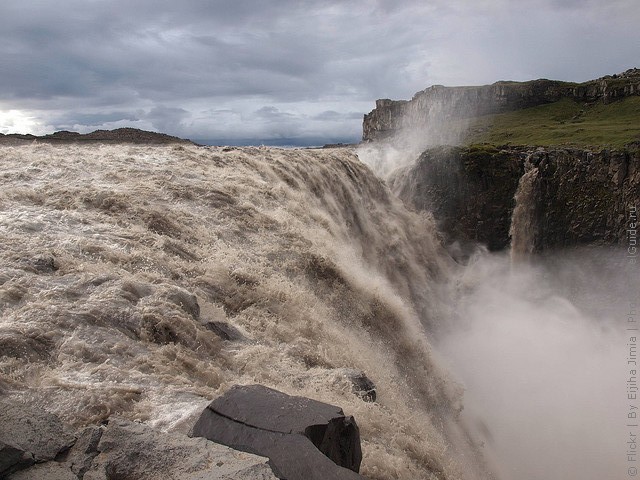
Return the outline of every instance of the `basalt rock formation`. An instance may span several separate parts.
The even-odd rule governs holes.
[[[414,164],[396,172],[390,180],[391,187],[406,203],[416,209],[432,211],[448,241],[477,242],[485,244],[492,250],[504,249],[510,242],[509,231],[516,202],[515,195],[525,170],[537,168],[530,196],[522,201],[530,202],[534,217],[531,241],[536,251],[586,244],[624,244],[628,222],[626,213],[629,207],[637,204],[640,197],[640,150],[637,146],[622,150],[562,148],[508,147],[476,146],[472,147],[439,147],[426,150]]]
[[[542,79],[525,82],[500,81],[490,85],[456,87],[432,86],[415,94],[410,101],[382,99],[376,101],[376,108],[364,116],[362,141],[376,141],[390,139],[402,131],[411,130],[422,130],[433,122],[435,115],[439,119],[466,118],[495,113],[501,113],[556,102],[564,98],[568,98],[585,103],[600,101],[606,103],[632,95],[640,95],[640,69],[634,68],[620,74],[608,76],[582,83],[565,82]]]
[[[202,413],[191,432],[193,437],[203,437],[230,447],[270,458],[269,462],[278,478],[289,480],[340,479],[363,479],[358,473],[362,457],[359,430],[353,417],[346,417],[340,408],[306,398],[289,396],[281,392],[258,385],[245,386],[235,386],[224,395],[213,401]]]

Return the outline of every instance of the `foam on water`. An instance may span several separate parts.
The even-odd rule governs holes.
[[[193,413],[234,383],[257,383],[341,406],[360,423],[364,452],[363,473],[372,478],[486,478],[476,447],[456,420],[461,404],[460,389],[435,362],[428,331],[448,319],[447,280],[455,266],[440,246],[431,216],[409,212],[349,149],[322,150],[230,149],[183,146],[59,146],[37,145],[1,149],[0,234],[2,245],[0,275],[0,390],[49,408],[76,425],[98,422],[115,413],[152,423],[159,428],[185,430]],[[377,385],[378,401],[371,405],[354,396],[342,368],[362,369]],[[205,326],[208,321],[228,321],[248,339],[243,342],[224,342]],[[455,447],[451,438],[465,439]]]

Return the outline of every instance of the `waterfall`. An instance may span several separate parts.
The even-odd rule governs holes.
[[[532,164],[529,156],[525,161],[525,173],[520,179],[516,192],[514,196],[515,202],[515,206],[512,215],[509,233],[511,240],[511,255],[512,261],[517,261],[527,259],[535,250],[535,245],[537,234],[537,208],[538,168]]]
[[[194,146],[31,146],[0,149],[4,175],[0,187],[0,393],[49,408],[73,425],[98,424],[113,413],[171,431],[185,427],[191,415],[234,384],[259,384],[337,405],[356,418],[364,440],[362,473],[372,479],[400,478],[488,479],[480,454],[458,421],[462,392],[435,360],[431,345],[433,328],[443,323],[444,283],[454,265],[440,244],[432,217],[408,211],[349,149],[293,150],[254,148],[202,148]],[[357,368],[376,384],[377,400],[373,406],[356,395],[346,373]],[[234,341],[215,333],[220,324],[237,332]]]

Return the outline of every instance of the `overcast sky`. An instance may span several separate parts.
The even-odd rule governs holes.
[[[63,129],[83,132],[125,126],[154,130],[194,139],[237,141],[241,139],[279,139],[311,143],[359,140],[363,115],[372,109],[377,98],[405,99],[433,84],[456,85],[486,84],[499,80],[528,80],[538,78],[582,81],[640,66],[640,0],[445,0],[407,1],[375,0],[337,1],[273,0],[0,0],[0,133],[48,133]]]

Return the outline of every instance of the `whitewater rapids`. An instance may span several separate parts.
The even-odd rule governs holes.
[[[361,427],[363,458],[361,473],[372,479],[521,480],[610,478],[625,468],[628,366],[636,354],[625,329],[637,314],[638,270],[618,249],[567,250],[512,263],[507,254],[489,254],[479,247],[466,265],[456,264],[444,248],[430,213],[408,211],[352,149],[296,150],[228,147],[34,144],[0,149],[0,395],[48,409],[75,426],[100,423],[114,413],[164,430],[185,432],[205,405],[234,384],[259,384],[341,406]],[[531,245],[528,218],[532,195],[517,196],[511,233]],[[376,385],[377,401],[369,404],[353,393],[348,371],[362,370]],[[240,340],[222,340],[210,327],[225,324],[237,330]],[[376,165],[361,148],[360,157],[376,170]]]
[[[184,431],[196,412],[231,385],[256,383],[338,405],[358,421],[363,441],[363,474],[373,479],[486,478],[473,440],[456,450],[451,445],[467,435],[456,423],[461,406],[461,388],[439,368],[429,343],[429,329],[447,317],[443,282],[454,263],[441,247],[431,216],[407,211],[350,149],[292,150],[182,146],[85,146],[36,144],[1,148],[0,205],[0,393],[47,408],[75,426],[98,422],[115,413],[167,430]],[[378,401],[367,404],[354,394],[344,369],[359,369],[376,383]],[[205,325],[209,322],[227,322],[246,338],[242,341],[223,341]]]

